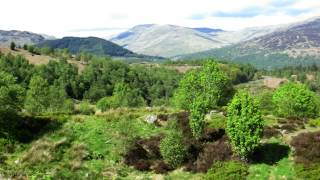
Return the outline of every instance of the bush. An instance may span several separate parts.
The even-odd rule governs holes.
[[[296,162],[307,164],[320,162],[320,132],[315,132],[313,133],[302,133],[297,136],[293,137],[291,142],[291,146],[293,146],[295,154],[295,158]]]
[[[179,165],[184,161],[187,154],[187,149],[183,143],[183,137],[181,132],[173,132],[169,134],[165,137],[165,138],[161,140],[160,145],[160,151],[162,156],[166,163],[173,167],[175,167]]]
[[[70,99],[66,99],[65,101],[64,99],[63,108],[64,112],[68,114],[70,114],[74,113],[74,102]]]
[[[231,146],[229,142],[224,140],[225,138],[215,142],[206,144],[202,151],[197,158],[196,162],[191,167],[193,171],[200,172],[206,172],[214,163],[222,161],[227,161],[231,159],[232,155],[233,155]]]
[[[227,126],[226,130],[229,137],[234,150],[243,158],[246,159],[254,150],[259,145],[262,134],[263,128],[263,122],[260,111],[259,106],[255,99],[246,91],[241,91],[237,93],[228,107],[228,115]]]
[[[308,122],[309,125],[313,127],[320,127],[320,119],[310,119]]]
[[[299,118],[312,117],[316,117],[319,113],[319,105],[320,105],[318,97],[316,96],[314,92],[310,91],[305,85],[292,83],[286,83],[278,89],[275,93],[273,97],[273,103],[275,104],[277,112],[280,116],[287,117]]]
[[[104,112],[111,108],[112,106],[112,97],[105,97],[101,99],[97,102],[97,105],[96,105],[98,109],[99,109],[103,112]]]
[[[95,108],[91,107],[90,103],[89,103],[85,101],[84,101],[80,103],[79,109],[80,113],[86,115],[90,115],[94,114],[94,109]]]
[[[245,180],[248,174],[249,174],[248,170],[248,166],[238,162],[237,162],[232,161],[223,163],[219,162],[215,163],[212,167],[207,173],[205,177],[205,179],[210,180]]]
[[[10,47],[11,50],[15,50],[16,48],[16,44],[13,42],[11,42]]]

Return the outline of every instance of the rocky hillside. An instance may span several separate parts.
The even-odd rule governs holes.
[[[240,62],[255,64],[257,67],[264,68],[269,68],[293,65],[303,65],[317,63],[315,64],[320,64],[319,57],[320,59],[320,18],[314,18],[301,22],[279,27],[271,32],[240,43],[225,47],[202,52],[179,56],[176,56],[175,59],[193,59],[213,57]]]
[[[38,34],[26,31],[20,31],[14,30],[8,31],[0,30],[0,46],[8,46],[11,42],[15,42],[16,44],[21,46],[24,44],[36,44],[42,42],[50,37],[51,38],[53,37]]]

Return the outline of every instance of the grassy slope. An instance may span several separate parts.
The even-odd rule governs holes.
[[[126,149],[136,137],[148,137],[168,132],[168,129],[144,122],[145,115],[150,114],[156,114],[171,113],[176,111],[172,109],[158,108],[151,109],[142,108],[138,109],[124,109],[112,110],[97,116],[92,116],[76,115],[64,118],[62,126],[58,129],[53,131],[49,131],[41,137],[28,144],[21,143],[15,153],[10,155],[6,165],[1,171],[12,175],[18,172],[23,172],[31,178],[37,178],[54,175],[61,178],[73,177],[81,179],[111,179],[117,177],[127,179],[134,179],[138,178],[145,179],[200,179],[205,174],[195,174],[183,171],[179,169],[165,175],[155,174],[151,172],[141,172],[125,165],[122,156]],[[295,173],[293,167],[293,160],[291,152],[288,157],[284,157],[275,164],[257,163],[251,163],[249,170],[249,179],[295,179]],[[207,121],[214,127],[218,126],[223,127],[222,122],[226,120],[221,114],[215,114],[213,119]],[[264,143],[269,143],[286,144],[285,137],[276,137],[278,138],[264,139]],[[278,123],[274,117],[267,121],[269,125]],[[267,152],[270,157],[273,152]],[[80,157],[90,157],[84,160]],[[216,123],[220,121],[220,126]]]
[[[121,109],[110,111],[102,115],[96,116],[90,116],[76,115],[68,117],[60,128],[51,132],[48,132],[43,136],[35,140],[29,144],[20,144],[20,148],[13,154],[10,155],[5,167],[0,168],[1,172],[12,175],[18,172],[23,172],[29,177],[38,179],[46,176],[55,175],[55,178],[61,178],[74,177],[82,179],[85,177],[89,179],[102,179],[102,177],[108,179],[112,177],[122,177],[126,179],[134,179],[137,177],[146,178],[161,177],[164,175],[157,175],[150,172],[140,172],[124,165],[122,155],[133,140],[137,137],[147,137],[154,136],[161,133],[166,133],[167,129],[159,127],[155,125],[144,122],[144,117],[146,114],[169,113],[174,111],[170,109]],[[169,179],[174,179],[195,178],[200,175],[187,173],[180,171],[175,171],[165,176]],[[90,159],[80,159],[85,156]]]
[[[31,53],[23,49],[17,49],[14,51],[6,47],[0,47],[0,52],[6,54],[10,53],[14,55],[19,55],[23,56],[28,60],[30,64],[38,65],[47,64],[52,60],[56,60],[55,58],[45,55],[35,55],[37,54],[32,55]],[[85,65],[80,63],[80,62],[73,59],[69,59],[68,62],[77,66],[80,72],[84,69]]]

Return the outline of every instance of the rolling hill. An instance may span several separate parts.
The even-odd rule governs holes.
[[[48,40],[38,44],[38,46],[42,47],[47,46],[53,48],[60,48],[58,49],[68,48],[71,53],[75,54],[81,52],[86,52],[97,55],[121,56],[133,56],[136,54],[109,41],[100,38],[94,37],[83,38],[77,37],[65,37],[61,39],[49,40]]]

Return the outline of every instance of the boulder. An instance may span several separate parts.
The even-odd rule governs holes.
[[[154,124],[158,119],[157,115],[148,115],[147,117],[146,115],[145,121],[150,124]]]

